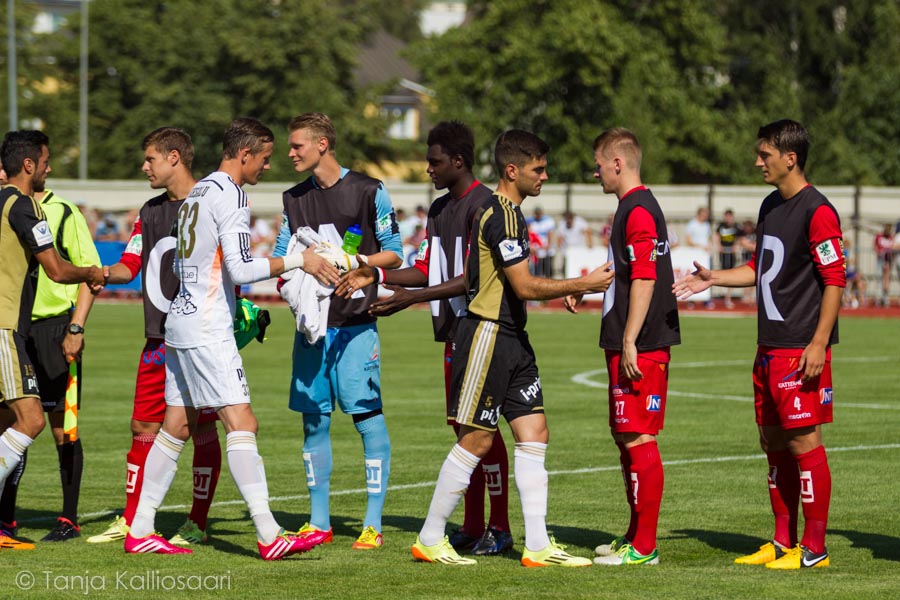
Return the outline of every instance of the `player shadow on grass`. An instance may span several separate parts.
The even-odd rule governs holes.
[[[587,529],[580,527],[574,527],[551,523],[547,524],[548,533],[553,536],[556,542],[570,547],[575,546],[587,548],[592,550],[598,545],[608,543],[620,534],[616,534],[596,529]],[[514,534],[517,542],[522,541],[516,546],[524,547],[524,530],[520,534]],[[573,552],[573,554],[578,554],[578,552]]]
[[[727,552],[737,554],[746,554],[750,551],[770,541],[759,537],[736,533],[693,529],[679,529],[673,531],[669,539],[676,539],[680,537],[686,537],[693,538],[714,548]]]
[[[849,540],[852,548],[870,549],[873,558],[894,561],[900,561],[900,538],[879,534],[859,531],[827,529],[829,534],[841,535]]]

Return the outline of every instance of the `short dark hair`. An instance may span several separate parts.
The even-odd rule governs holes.
[[[502,179],[507,164],[514,164],[521,168],[530,161],[545,156],[550,150],[550,145],[533,133],[524,130],[514,129],[502,133],[497,140],[495,147],[494,159],[498,174]]]
[[[259,120],[251,117],[238,117],[232,121],[224,133],[223,142],[223,158],[236,158],[242,148],[248,148],[251,154],[257,154],[262,151],[264,144],[274,142],[275,137],[272,131]]]
[[[190,135],[182,129],[169,126],[165,126],[156,129],[145,136],[142,142],[142,149],[145,150],[152,145],[163,154],[167,154],[174,150],[178,152],[182,163],[190,170],[194,156],[194,147]]]
[[[607,157],[610,151],[620,153],[625,160],[628,167],[635,170],[640,170],[642,159],[642,152],[640,144],[635,134],[631,131],[622,127],[615,127],[606,130],[596,137],[594,141],[593,148],[595,153],[599,150],[602,156]]]
[[[798,122],[787,119],[782,119],[760,127],[757,134],[757,142],[768,142],[782,154],[793,151],[797,157],[797,164],[800,170],[804,172],[810,144],[810,137],[808,131]]]
[[[8,178],[14,177],[22,171],[25,159],[31,159],[36,165],[40,158],[43,146],[49,146],[49,137],[39,130],[21,130],[19,131],[11,131],[6,134],[0,147],[0,160]]]
[[[440,122],[428,133],[427,146],[439,145],[445,153],[451,157],[460,156],[467,169],[471,171],[474,165],[474,135],[470,127],[458,120]]]
[[[334,152],[336,144],[336,130],[332,121],[328,116],[323,113],[317,112],[308,112],[295,117],[289,122],[289,132],[292,133],[300,129],[308,129],[316,139],[325,137],[328,143],[328,150]]]

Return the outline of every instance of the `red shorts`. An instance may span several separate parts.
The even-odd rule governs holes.
[[[803,349],[775,349],[759,347],[753,369],[754,398],[757,424],[761,426],[779,426],[783,429],[789,429],[813,426],[833,422],[832,396],[832,377],[829,350],[822,373],[817,377],[806,382],[802,381],[802,373],[797,368]]]
[[[163,423],[166,408],[165,397],[165,342],[161,339],[147,339],[140,360],[137,373],[132,419],[137,421],[155,423]],[[198,416],[198,423],[206,423],[219,419],[213,409],[202,409]]]
[[[644,377],[639,381],[628,380],[620,370],[621,352],[606,351],[606,359],[609,382],[609,426],[615,433],[634,433],[656,435],[663,429],[668,381],[668,362],[659,362],[663,355],[654,350],[650,359],[647,353],[639,353],[638,358],[638,367]]]

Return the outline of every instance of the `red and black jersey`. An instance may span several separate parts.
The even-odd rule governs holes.
[[[680,329],[676,300],[672,292],[674,277],[665,219],[657,200],[647,188],[641,186],[626,194],[619,202],[612,226],[609,250],[615,273],[614,281],[605,294],[599,347],[614,351],[621,351],[629,305],[631,284],[634,279],[656,279],[650,306],[636,343],[638,351],[645,352],[680,344]]]
[[[121,263],[130,269],[133,277],[140,271],[142,288],[145,329],[145,337],[149,339],[165,339],[165,322],[172,302],[178,292],[180,283],[173,269],[176,241],[176,222],[178,210],[184,200],[170,200],[168,194],[164,193],[147,201],[142,207],[136,220],[128,243],[120,259]]]
[[[415,266],[427,276],[429,286],[439,285],[464,273],[466,254],[476,212],[492,196],[492,191],[476,180],[469,189],[458,199],[448,193],[436,199],[429,209],[425,239],[420,247]],[[454,340],[458,319],[466,314],[466,300],[464,296],[431,301],[431,309],[435,341],[444,342]]]
[[[758,313],[758,345],[777,348],[804,348],[812,339],[818,323],[825,285],[845,286],[846,280],[840,221],[836,211],[824,195],[809,185],[790,199],[785,200],[777,190],[762,202],[757,227],[757,248],[752,265],[756,272]],[[830,336],[829,344],[838,343],[838,327],[836,322]]]
[[[358,249],[358,253],[369,256],[380,251],[375,228],[397,228],[393,213],[379,220],[376,205],[376,194],[383,185],[380,181],[354,171],[348,172],[330,188],[321,188],[316,185],[312,176],[283,193],[283,207],[291,234],[304,226],[310,227],[327,241],[339,246],[347,229],[356,224],[362,229],[362,239]],[[328,319],[328,327],[350,326],[374,322],[375,318],[368,314],[368,308],[377,298],[377,286],[369,286],[362,290],[364,297],[345,299],[334,294],[331,298]]]

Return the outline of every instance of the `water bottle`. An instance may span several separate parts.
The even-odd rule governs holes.
[[[356,255],[358,252],[358,248],[362,239],[362,231],[358,224],[354,224],[347,229],[343,237],[342,250],[348,255]]]

